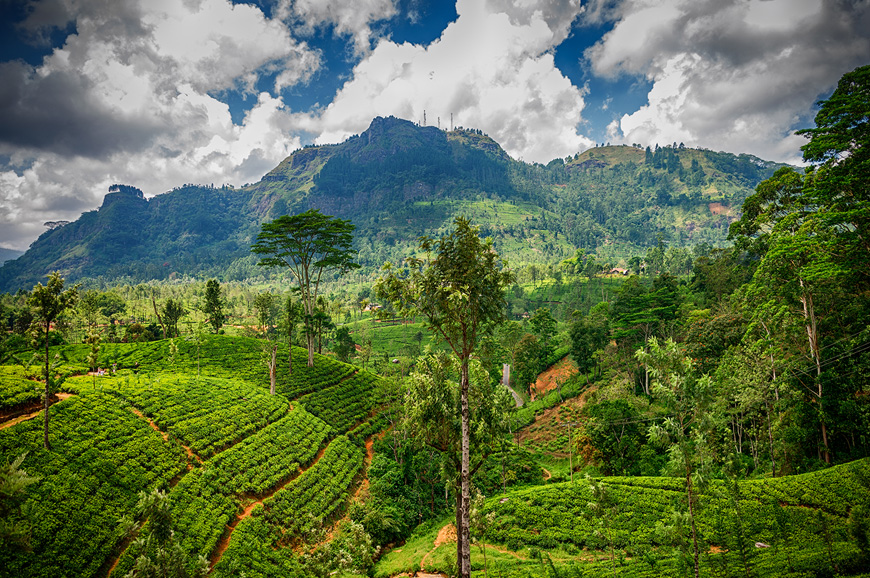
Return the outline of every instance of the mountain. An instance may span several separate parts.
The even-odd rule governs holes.
[[[0,247],[0,266],[7,261],[10,261],[16,259],[22,255],[23,255],[23,252],[11,249]]]
[[[572,255],[581,247],[615,263],[660,241],[679,245],[724,244],[728,225],[753,187],[782,165],[749,156],[685,148],[676,144],[647,150],[632,146],[603,146],[543,165],[512,160],[494,140],[474,128],[445,131],[390,117],[377,119],[361,134],[334,145],[310,146],[297,150],[255,184],[240,188],[185,185],[148,199],[133,185],[112,185],[100,208],[43,233],[23,256],[0,267],[0,291],[28,289],[52,270],[59,270],[70,280],[90,277],[137,282],[183,275],[241,279],[262,274],[248,250],[263,221],[315,207],[326,213],[353,220],[357,228],[355,242],[364,271],[376,271],[386,260],[400,260],[414,249],[420,235],[436,235],[445,230],[458,213],[470,217],[512,263],[549,262]]]

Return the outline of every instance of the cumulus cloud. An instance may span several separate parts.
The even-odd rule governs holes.
[[[0,174],[0,245],[18,247],[35,237],[45,220],[75,219],[82,210],[96,207],[110,184],[119,182],[137,185],[148,194],[156,194],[186,182],[242,184],[255,181],[301,144],[279,92],[282,88],[304,82],[320,65],[318,53],[292,37],[283,22],[265,18],[258,8],[245,5],[232,6],[227,0],[200,0],[196,2],[89,0],[51,0],[35,4],[29,19],[21,27],[36,37],[75,22],[75,32],[36,67],[19,61],[0,63],[0,153],[8,158]],[[239,124],[234,123],[228,106],[217,97],[226,89],[237,89],[256,95],[256,101]],[[275,73],[274,94],[256,92],[257,81],[265,74]]]
[[[577,88],[555,67],[551,50],[565,38],[572,22],[581,10],[577,2],[517,2],[458,0],[457,6],[458,19],[446,28],[439,39],[426,47],[381,40],[373,51],[354,68],[352,77],[318,118],[311,121],[320,131],[319,143],[338,142],[350,135],[365,130],[373,116],[393,115],[422,122],[425,110],[429,125],[435,125],[439,116],[442,127],[447,127],[452,112],[455,125],[479,128],[491,135],[514,157],[543,162],[588,148],[594,143],[576,132],[584,105],[583,90]],[[561,11],[548,10],[549,4],[559,4]]]
[[[814,102],[831,90],[843,73],[867,62],[870,55],[870,4],[838,0],[627,0],[611,13],[616,19],[613,29],[585,53],[595,73],[603,76],[642,75],[653,83],[647,104],[610,126],[612,137],[627,142],[660,143],[683,142],[687,145],[752,153],[764,158],[797,162],[804,139],[792,135],[795,125],[811,126]]]
[[[372,28],[373,23],[390,19],[397,14],[397,0],[280,0],[277,11],[280,18],[284,20],[297,23],[297,30],[303,34],[310,34],[317,28],[327,25],[332,25],[336,34],[351,37],[357,54],[365,54],[370,51],[372,40],[376,35]]]

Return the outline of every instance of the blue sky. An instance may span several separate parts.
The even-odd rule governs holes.
[[[69,220],[98,206],[110,183],[131,183],[152,196],[184,183],[253,183],[299,146],[337,142],[366,129],[374,116],[390,114],[410,120],[448,126],[451,113],[456,125],[483,129],[515,158],[538,163],[572,155],[598,143],[685,144],[797,163],[802,142],[792,131],[811,125],[815,101],[830,94],[841,74],[870,62],[870,0],[255,0],[235,3],[223,0],[0,0],[0,245],[24,250],[44,229],[44,221]]]

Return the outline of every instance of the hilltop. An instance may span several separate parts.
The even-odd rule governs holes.
[[[493,139],[474,129],[441,130],[390,117],[374,119],[367,130],[339,144],[307,147],[294,152],[258,182],[238,189],[187,184],[149,199],[135,186],[113,185],[97,210],[87,212],[74,222],[57,226],[43,233],[23,256],[0,267],[0,292],[28,289],[52,270],[59,270],[70,280],[101,277],[137,282],[181,276],[214,276],[226,281],[262,275],[248,251],[262,221],[316,207],[328,214],[351,219],[356,226],[355,245],[365,272],[375,271],[387,260],[398,260],[410,253],[420,235],[439,234],[459,213],[470,217],[512,263],[549,262],[572,255],[579,247],[616,262],[657,243],[659,239],[675,245],[724,244],[729,223],[736,218],[739,206],[755,185],[782,165],[747,156],[670,146],[649,151],[630,146],[600,147],[543,165],[512,160]]]

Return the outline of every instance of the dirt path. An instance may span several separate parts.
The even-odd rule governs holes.
[[[40,402],[37,409],[34,411],[20,415],[2,423],[0,423],[0,430],[2,430],[13,426],[19,423],[35,418],[42,413],[43,407],[42,403]],[[60,392],[53,395],[58,399],[50,404],[50,407],[61,401],[73,396],[75,394],[63,392]]]
[[[371,435],[365,442],[366,456],[365,454],[364,470],[365,474],[359,485],[353,493],[352,498],[355,498],[361,494],[365,494],[369,486],[369,481],[367,475],[368,467],[370,466],[373,456],[373,447],[374,439]]]
[[[257,505],[262,505],[264,501],[276,493],[317,463],[324,454],[328,445],[321,448],[313,460],[304,468],[299,470],[297,474],[290,477],[270,491],[263,495],[256,501],[247,506],[242,513],[229,523],[226,527],[228,531],[221,539],[215,547],[209,559],[210,565],[210,574],[216,565],[220,561],[230,542],[231,536],[238,523],[250,516],[252,512]]]
[[[362,495],[366,497],[369,486],[369,481],[367,475],[368,468],[371,463],[373,456],[373,451],[374,435],[366,439],[365,444],[366,454],[364,459],[363,478],[351,495],[349,502]],[[343,517],[332,523],[329,529],[325,534],[321,543],[326,543],[332,541],[336,531],[342,522],[349,519],[346,513]]]
[[[446,524],[439,532],[433,544],[433,548],[422,557],[419,570],[424,571],[427,558],[440,546],[451,542],[455,543],[457,539],[457,534],[455,524]],[[424,576],[426,575],[418,573],[417,576]],[[433,576],[441,576],[437,574]]]
[[[544,468],[542,468],[543,474],[543,478],[545,481],[550,479],[553,477],[552,476],[551,472]]]
[[[559,382],[565,380],[579,372],[575,363],[568,355],[540,374],[535,383],[530,388],[533,400],[542,397],[548,392],[557,388]]]
[[[140,418],[144,420],[149,424],[151,428],[160,433],[165,441],[169,441],[169,434],[160,429],[153,420],[152,420],[138,409],[132,406],[130,406],[132,412]],[[203,462],[202,458],[195,454],[191,448],[181,443],[180,441],[176,440],[176,441],[186,452],[189,458],[191,458],[202,464]]]
[[[120,543],[118,547],[118,553],[113,558],[106,561],[96,575],[99,576],[111,577],[119,562],[122,555],[130,545],[139,535],[139,531],[138,529],[125,537]],[[108,567],[107,573],[102,573],[101,570],[106,567]],[[111,564],[109,564],[109,560],[111,560]]]
[[[529,560],[516,552],[515,552],[502,547],[497,546],[490,544],[485,544],[486,549],[493,550],[500,553],[504,554],[509,555],[519,560]]]

